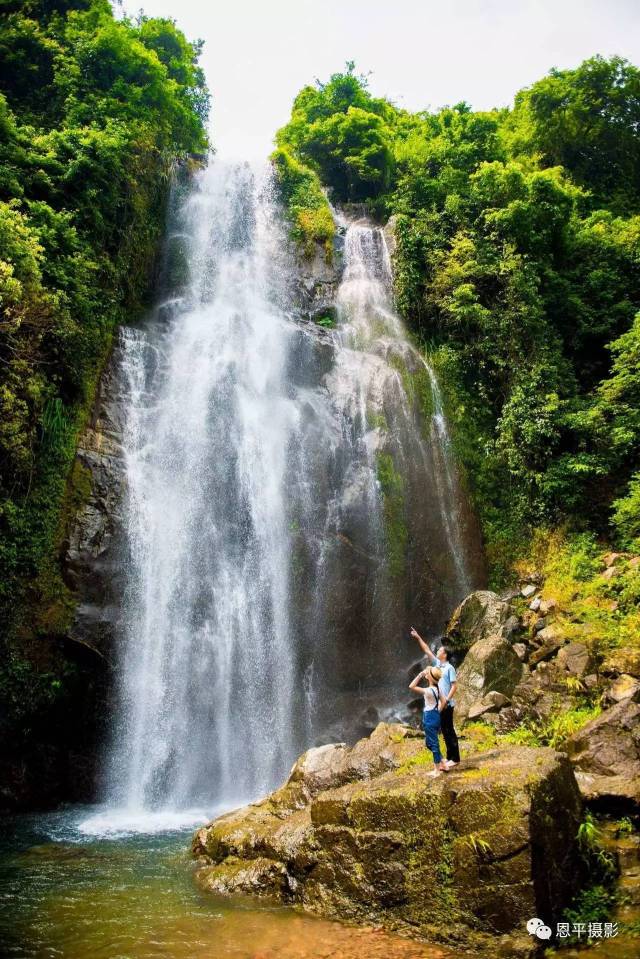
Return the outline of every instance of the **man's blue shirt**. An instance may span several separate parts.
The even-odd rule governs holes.
[[[432,665],[436,666],[441,669],[442,673],[441,679],[439,680],[438,685],[441,695],[445,698],[447,697],[453,684],[457,678],[456,670],[451,663],[447,661],[443,663],[431,654]],[[448,701],[452,707],[456,704],[453,698]]]

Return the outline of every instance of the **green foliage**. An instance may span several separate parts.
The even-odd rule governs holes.
[[[589,923],[600,922],[610,922],[616,905],[616,894],[609,885],[596,884],[584,889],[577,897],[570,908],[565,911],[563,918],[573,929],[574,924],[582,923],[588,928]]]
[[[598,847],[601,835],[599,827],[591,813],[587,812],[584,819],[581,823],[578,830],[578,841],[581,848],[585,851],[589,851],[594,848]]]
[[[332,257],[335,226],[331,210],[316,173],[297,160],[285,148],[279,148],[272,154],[271,158],[280,192],[291,227],[291,237],[307,256],[312,256],[317,243],[323,247],[327,261]]]
[[[404,482],[401,474],[397,471],[391,454],[387,453],[378,453],[376,460],[377,476],[383,499],[383,509],[384,531],[387,551],[388,567],[391,576],[400,577],[404,573],[406,561],[406,549],[408,538],[408,532],[406,524],[405,509]]]
[[[470,833],[465,837],[465,841],[469,846],[478,860],[482,862],[485,859],[492,854],[491,844],[475,833]]]
[[[336,324],[335,317],[328,313],[319,317],[314,320],[317,325],[323,328],[327,329],[331,329],[335,328]]]
[[[531,528],[571,521],[578,530],[587,527],[630,548],[640,537],[639,320],[634,319],[640,306],[640,141],[638,137],[639,70],[622,60],[594,57],[572,71],[555,71],[517,96],[513,110],[474,113],[464,102],[433,113],[408,114],[384,100],[373,98],[351,64],[324,84],[304,88],[295,100],[290,121],[277,135],[278,146],[314,170],[338,200],[365,200],[373,213],[394,216],[395,241],[394,272],[397,305],[419,341],[426,343],[440,375],[455,445],[482,520],[494,584],[507,577],[516,557],[526,551]]]
[[[503,741],[515,744],[539,746],[550,746],[555,749],[560,749],[568,739],[589,722],[597,717],[601,711],[600,705],[593,706],[577,706],[573,708],[563,708],[561,712],[555,713],[543,722],[534,724],[523,724],[502,737]]]
[[[640,551],[640,472],[633,475],[630,481],[626,495],[614,501],[613,506],[613,523],[619,535],[619,540],[624,547]]]
[[[497,740],[495,728],[483,722],[476,721],[474,722],[465,722],[461,735],[470,753],[484,752],[496,747]]]
[[[353,64],[348,64],[346,73],[334,74],[327,84],[318,84],[317,88],[305,87],[295,99],[290,122],[278,132],[276,140],[279,147],[290,151],[319,173],[323,182],[332,189],[337,200],[362,200],[387,190],[391,182],[393,163],[391,135],[387,120],[395,114],[384,101],[372,98],[366,89],[366,79],[354,74]]]
[[[561,165],[593,193],[596,202],[606,204],[612,198],[624,209],[631,201],[635,206],[640,196],[640,145],[637,134],[640,121],[640,71],[617,56],[609,60],[596,56],[585,61],[575,70],[552,70],[549,75],[517,95],[513,115],[507,127],[507,135],[515,152],[539,156],[543,164],[551,166]]]
[[[590,882],[588,886],[581,890],[569,909],[565,911],[563,919],[571,924],[611,921],[617,900],[614,882],[617,875],[617,867],[614,857],[604,848],[600,826],[591,813],[587,812],[578,830],[578,843]]]
[[[632,835],[634,831],[634,827],[632,821],[629,817],[622,817],[616,824],[615,833],[616,837],[620,837]]]
[[[0,651],[0,668],[7,707],[2,721],[27,726],[17,705],[33,711],[39,701],[45,715],[63,662],[52,663],[41,639],[64,635],[73,607],[73,598],[61,580],[57,556],[69,520],[86,484],[81,476],[69,477],[79,431],[85,423],[117,324],[143,307],[163,227],[167,193],[175,162],[186,153],[205,150],[208,96],[197,60],[201,45],[189,43],[171,20],[115,19],[108,0],[33,1],[11,6],[0,27],[0,633],[8,640]]]
[[[619,925],[619,932],[626,937],[640,938],[640,917],[629,921],[621,922]]]
[[[553,598],[557,605],[555,613],[557,625],[567,638],[588,643],[596,661],[616,647],[637,649],[640,635],[640,581],[634,561],[623,557],[616,563],[616,575],[609,580],[604,576],[605,566],[602,554],[592,534],[566,534],[540,530],[534,538],[531,561],[543,574],[545,579],[543,598]]]

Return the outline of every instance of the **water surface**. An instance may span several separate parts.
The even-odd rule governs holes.
[[[247,898],[231,900],[200,892],[193,878],[194,865],[188,852],[191,829],[184,816],[181,828],[153,833],[125,832],[125,821],[110,820],[108,813],[85,807],[74,807],[61,812],[5,819],[0,842],[0,941],[3,955],[11,959],[215,959],[299,959],[340,956],[344,959],[359,959],[363,956],[384,959],[448,959],[453,953],[436,946],[428,946],[371,929],[356,928],[307,916],[285,907],[268,905]],[[158,814],[150,828],[170,825]],[[110,823],[111,832],[102,831]]]

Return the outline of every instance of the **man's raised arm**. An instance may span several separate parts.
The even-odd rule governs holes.
[[[437,656],[436,658],[428,645],[417,632],[413,626],[410,631],[410,635],[418,642],[422,650],[426,656],[430,659],[432,663],[437,663]]]

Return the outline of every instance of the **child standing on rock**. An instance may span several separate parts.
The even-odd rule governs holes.
[[[445,646],[441,646],[435,655],[427,644],[413,627],[410,632],[432,664],[441,671],[442,677],[439,683],[440,701],[439,709],[441,716],[441,730],[445,741],[447,757],[446,765],[449,770],[460,762],[460,756],[458,738],[454,726],[454,696],[457,686],[457,677],[455,669],[449,661],[449,652]]]
[[[410,684],[408,689],[422,694],[424,698],[423,725],[426,745],[433,753],[435,768],[429,775],[435,777],[448,770],[440,751],[439,736],[441,722],[440,717],[440,694],[438,686],[442,673],[438,667],[430,667],[418,674]],[[420,681],[426,677],[428,685],[424,686],[419,685]]]

